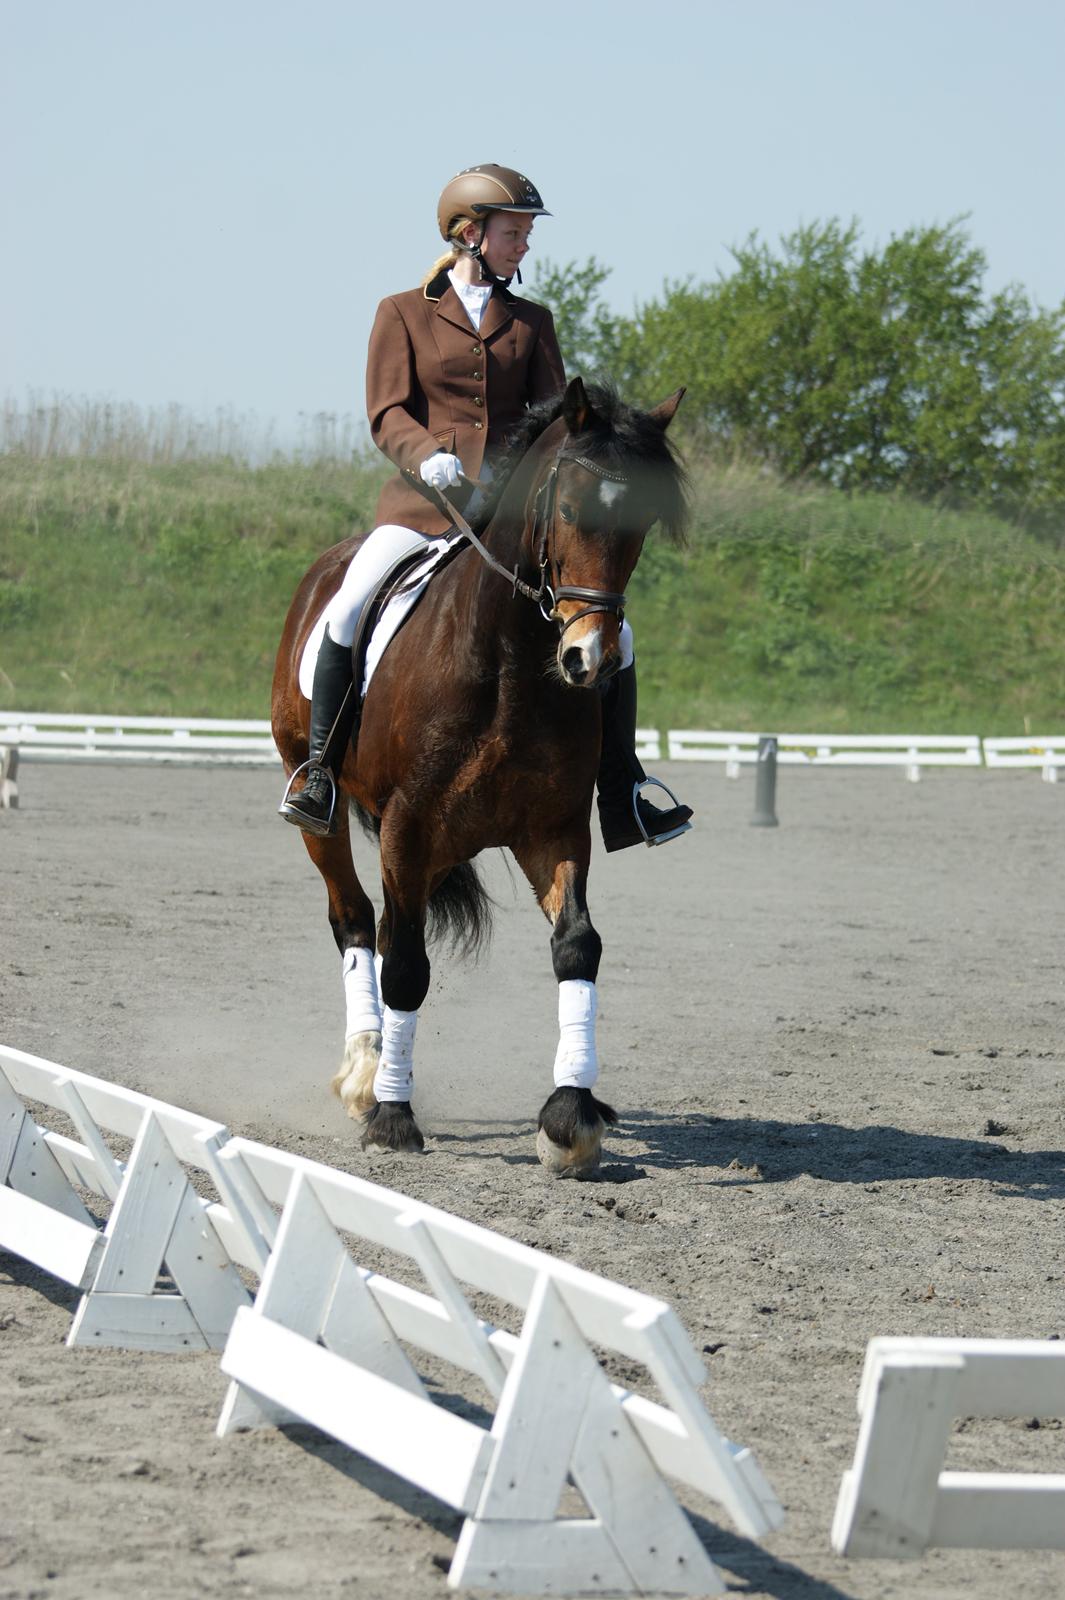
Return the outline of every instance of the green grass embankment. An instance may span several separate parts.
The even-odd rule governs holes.
[[[747,467],[695,469],[695,525],[688,550],[675,551],[652,537],[629,592],[641,670],[642,724],[784,730],[1018,733],[1060,730],[1065,723],[1065,651],[1062,647],[1065,551],[981,512],[956,513],[898,499],[783,486]],[[291,594],[313,557],[351,531],[370,526],[382,471],[374,465],[280,463],[256,469],[212,460],[162,466],[81,458],[36,459],[0,456],[0,707],[21,709],[168,715],[267,716],[275,646]]]

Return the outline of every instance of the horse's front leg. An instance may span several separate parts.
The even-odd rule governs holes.
[[[559,988],[559,1041],[554,1064],[555,1088],[539,1112],[536,1148],[541,1163],[558,1177],[586,1177],[600,1166],[604,1126],[617,1122],[616,1112],[592,1093],[599,1071],[596,1037],[597,993],[596,984],[603,944],[591,921],[585,896],[591,837],[586,827],[571,839],[514,850],[552,927],[551,946],[553,967]]]
[[[425,920],[430,886],[424,863],[424,842],[419,828],[400,803],[394,801],[383,817],[380,844],[385,907],[380,930],[381,967],[380,978],[383,1013],[381,1054],[373,1080],[373,1104],[367,1117],[363,1143],[400,1151],[420,1151],[425,1145],[412,1111],[415,1036],[419,1009],[429,988],[430,966],[425,945]]]
[[[354,871],[350,844],[348,811],[345,803],[340,809],[337,833],[329,838],[303,833],[304,843],[327,888],[329,921],[341,956],[346,1015],[345,1046],[342,1062],[331,1083],[350,1117],[362,1120],[374,1106],[373,1083],[381,1052],[382,1030],[381,1004],[374,960],[374,910]]]

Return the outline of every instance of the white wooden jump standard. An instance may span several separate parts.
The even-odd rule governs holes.
[[[845,1557],[918,1558],[927,1547],[1065,1550],[1065,1474],[984,1473],[941,1470],[953,1420],[965,1416],[1065,1416],[1065,1348],[1060,1341],[933,1338],[877,1338],[869,1342],[858,1400],[861,1423],[853,1468],[843,1475],[832,1531],[832,1547]]]
[[[66,1343],[161,1350],[222,1349],[238,1307],[251,1303],[233,1261],[259,1267],[266,1256],[262,1241],[242,1212],[199,1198],[185,1172],[186,1166],[214,1176],[218,1152],[229,1135],[220,1124],[23,1052],[0,1045],[0,1246],[84,1291]],[[22,1097],[53,1107],[71,1119],[79,1140],[39,1125],[27,1110]],[[76,1190],[102,1196],[112,1204],[106,1226],[100,1226]],[[127,1162],[118,1161],[106,1141],[104,1130],[134,1140]],[[173,1282],[173,1291],[158,1286],[164,1270]]]
[[[756,1539],[780,1524],[783,1513],[751,1453],[721,1437],[696,1392],[705,1372],[670,1306],[364,1180],[237,1138],[219,1153],[228,1191],[240,1196],[250,1215],[262,1217],[271,1205],[283,1208],[254,1307],[238,1311],[221,1363],[232,1382],[217,1431],[296,1421],[309,1422],[466,1514],[449,1577],[450,1584],[514,1593],[643,1592],[710,1596],[725,1586],[661,1474],[686,1482],[724,1506],[741,1532]],[[496,1406],[488,1429],[443,1410],[430,1399],[402,1344],[430,1352],[479,1377]],[[398,1252],[418,1263],[430,1294],[356,1265],[337,1230]],[[644,1363],[667,1403],[661,1405],[608,1382],[590,1344]],[[463,1283],[523,1311],[520,1335],[487,1324],[469,1307]],[[590,1517],[558,1519],[559,1500],[570,1477],[585,1498]]]

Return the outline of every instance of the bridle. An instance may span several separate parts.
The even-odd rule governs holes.
[[[609,613],[623,620],[626,597],[624,593],[573,585],[551,585],[548,575],[553,561],[549,547],[557,504],[559,467],[566,462],[573,462],[604,480],[623,485],[629,481],[626,475],[612,471],[587,457],[565,449],[565,440],[559,447],[548,471],[533,498],[532,542],[540,576],[539,588],[535,588],[519,577],[519,563],[511,571],[494,557],[453,504],[439,491],[424,483],[416,473],[406,471],[407,479],[443,511],[464,539],[468,540],[486,564],[510,582],[513,594],[519,594],[537,605],[545,619],[558,624],[561,636],[574,624],[590,614]],[[559,615],[558,606],[565,599],[588,602],[574,615],[566,620]]]
[[[557,504],[559,467],[565,462],[573,462],[604,480],[622,485],[629,481],[624,474],[613,472],[585,456],[566,450],[564,443],[559,448],[544,481],[534,495],[533,541],[541,577],[540,591],[528,596],[536,599],[545,618],[558,623],[561,636],[571,626],[590,614],[609,613],[623,620],[626,594],[583,586],[563,585],[552,587],[547,578],[551,563],[549,544]],[[558,604],[564,600],[587,601],[586,605],[569,619],[563,619],[558,612]],[[551,599],[550,611],[545,609],[543,602],[545,595]],[[537,549],[537,531],[543,523],[543,533]]]

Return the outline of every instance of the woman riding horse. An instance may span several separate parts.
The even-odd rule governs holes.
[[[549,215],[534,184],[513,169],[489,163],[462,171],[445,186],[438,203],[438,225],[450,249],[435,263],[422,287],[383,300],[370,337],[367,373],[367,406],[373,440],[394,464],[473,513],[471,480],[488,480],[508,434],[529,406],[561,392],[566,381],[550,311],[512,294],[509,286],[527,252],[535,216]],[[453,529],[447,515],[400,475],[387,481],[377,507],[377,525],[350,561],[342,583],[326,610],[326,626],[314,669],[307,776],[299,792],[286,791],[279,813],[309,834],[326,838],[336,830],[336,782],[345,751],[331,738],[352,686],[352,646],[361,612],[380,580],[402,555]],[[625,622],[621,637],[621,668],[603,689],[601,756],[597,780],[599,817],[605,846],[611,852],[641,843],[662,844],[688,830],[691,808],[680,804],[661,811],[638,791],[648,781],[635,752],[636,683],[631,630]]]

